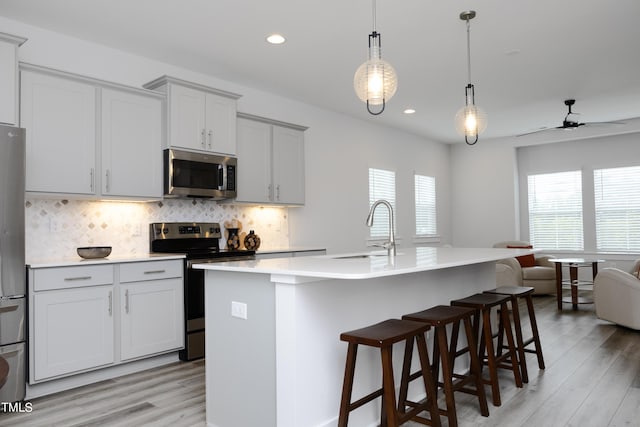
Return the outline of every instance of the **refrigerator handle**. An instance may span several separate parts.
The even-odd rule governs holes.
[[[13,305],[8,305],[1,307],[0,308],[0,313],[4,313],[18,310],[19,304],[15,304]]]

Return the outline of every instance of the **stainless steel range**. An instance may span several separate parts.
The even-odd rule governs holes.
[[[222,262],[236,260],[243,260],[255,258],[255,251],[220,249],[219,240],[222,235],[219,223],[151,223],[150,228],[150,246],[151,252],[160,253],[182,253],[186,254],[185,265],[184,286],[185,316],[185,349],[181,351],[179,355],[181,360],[194,360],[205,356],[204,285],[204,271],[191,268],[192,264],[206,262]]]

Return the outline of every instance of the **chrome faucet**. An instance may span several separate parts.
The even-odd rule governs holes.
[[[374,202],[370,209],[366,222],[367,226],[370,227],[373,225],[374,213],[376,208],[381,204],[385,205],[389,212],[389,241],[384,243],[381,245],[373,245],[376,246],[381,246],[387,250],[389,256],[396,256],[396,249],[394,227],[394,217],[393,208],[391,204],[387,201],[382,199]]]

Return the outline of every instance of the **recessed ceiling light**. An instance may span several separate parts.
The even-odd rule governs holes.
[[[266,37],[267,42],[271,43],[272,44],[281,44],[285,42],[286,41],[285,37],[281,35],[276,33],[277,34],[272,34]]]
[[[411,108],[408,108],[403,111],[403,113],[408,115],[413,114],[417,111],[416,110]]]

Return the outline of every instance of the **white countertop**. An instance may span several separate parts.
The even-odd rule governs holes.
[[[125,255],[110,256],[105,258],[93,259],[83,259],[78,256],[74,257],[50,259],[27,260],[27,267],[34,269],[37,268],[63,267],[72,266],[78,266],[100,264],[155,261],[177,259],[181,259],[186,258],[184,254],[147,253],[123,256]]]
[[[283,247],[281,248],[260,248],[256,251],[256,255],[266,254],[283,253],[303,252],[324,251],[326,250],[326,248],[312,247]]]
[[[220,263],[208,263],[194,264],[194,268],[209,270],[309,277],[341,279],[364,279],[420,272],[494,261],[506,258],[534,253],[530,250],[526,249],[417,247],[419,248],[398,248],[398,256],[391,258],[387,256],[386,251],[364,252],[358,253],[286,258],[281,258],[245,261],[239,261]],[[356,257],[360,255],[370,255],[367,257]]]

